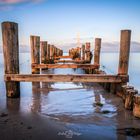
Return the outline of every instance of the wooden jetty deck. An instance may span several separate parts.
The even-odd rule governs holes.
[[[69,50],[69,56],[63,56],[63,50],[51,44],[46,41],[40,41],[40,36],[30,36],[31,50],[31,62],[32,74],[20,74],[19,67],[19,56],[18,25],[17,23],[9,22],[3,22],[2,25],[3,50],[4,55],[4,59],[5,73],[4,78],[6,86],[6,94],[8,98],[15,98],[20,97],[20,82],[86,82],[86,83],[90,82],[99,83],[106,89],[110,92],[114,93],[119,96],[123,99],[125,104],[125,108],[133,111],[133,115],[140,118],[140,96],[137,90],[135,90],[133,86],[128,86],[129,77],[128,73],[129,59],[130,50],[131,34],[131,30],[121,30],[120,49],[120,55],[119,60],[118,73],[114,75],[107,75],[104,71],[100,70],[100,62],[101,42],[101,38],[95,38],[94,54],[90,51],[91,43],[89,42],[83,44],[81,48],[77,47],[78,48],[73,48]],[[40,69],[55,69],[57,68],[73,68],[75,69],[79,68],[84,69],[87,74],[75,74],[71,75],[53,74],[40,74]],[[94,56],[94,60],[93,64],[90,63],[93,55]],[[70,60],[65,60],[69,58]],[[66,64],[71,63],[73,64]]]

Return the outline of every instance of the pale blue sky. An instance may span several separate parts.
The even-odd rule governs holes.
[[[42,40],[47,40],[51,42],[58,42],[64,40],[68,40],[76,37],[77,33],[80,33],[81,38],[101,37],[105,41],[110,42],[115,41],[119,41],[120,36],[120,29],[132,29],[132,40],[135,41],[140,42],[140,0],[5,0],[0,0],[0,22],[7,21],[13,21],[19,23],[19,34],[20,44],[29,45],[29,37],[31,34],[36,35],[40,35]],[[0,45],[1,43],[1,36],[0,38]]]

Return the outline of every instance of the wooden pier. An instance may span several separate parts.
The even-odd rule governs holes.
[[[110,92],[114,93],[119,96],[123,99],[125,104],[125,108],[133,111],[133,115],[140,118],[140,96],[137,90],[134,89],[134,87],[128,85],[129,79],[128,73],[129,59],[130,50],[131,32],[130,30],[121,30],[120,49],[120,55],[119,60],[118,73],[114,75],[107,75],[104,71],[100,70],[100,60],[101,44],[102,38],[95,38],[95,43],[94,54],[92,54],[91,50],[91,43],[87,42],[80,47],[70,49],[68,57],[63,55],[63,51],[52,44],[50,44],[46,41],[40,41],[40,37],[35,35],[30,36],[31,52],[31,62],[32,74],[20,74],[19,67],[19,56],[18,27],[18,23],[8,22],[3,22],[2,25],[3,50],[4,55],[4,59],[5,73],[4,78],[6,85],[6,94],[8,98],[15,98],[20,97],[20,82],[83,82],[87,83],[90,82],[99,83],[106,89]],[[40,74],[40,69],[55,69],[57,68],[71,68],[76,69],[80,68],[86,71],[86,72],[91,74],[70,74],[66,75],[60,74]],[[91,63],[92,56],[94,56],[94,62]]]

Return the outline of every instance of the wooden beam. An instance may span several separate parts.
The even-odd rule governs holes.
[[[32,64],[32,68],[40,68],[44,69],[47,68],[51,69],[58,68],[77,68],[90,69],[88,68],[94,69],[98,69],[99,67],[99,65],[85,64]]]
[[[63,58],[71,58],[72,60],[72,57],[70,56],[58,56],[53,58],[56,58],[54,59]]]
[[[128,76],[112,75],[108,75],[92,74],[82,74],[72,75],[52,74],[40,74],[42,75],[36,74],[6,74],[4,78],[6,82],[7,81],[13,81],[30,82],[86,82],[86,83],[88,82],[103,83],[103,82],[108,83],[108,82],[111,83],[120,83],[128,81]]]
[[[83,61],[85,60],[54,60],[55,63],[80,63],[81,64],[86,63],[90,63],[90,61],[85,61],[87,60]]]

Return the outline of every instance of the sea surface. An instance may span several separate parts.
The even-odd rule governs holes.
[[[86,133],[86,135],[93,135],[93,130],[95,130],[96,134],[100,136],[99,132],[104,130],[104,135],[109,136],[110,139],[118,137],[118,129],[123,129],[129,127],[140,127],[140,121],[134,117],[133,118],[132,112],[124,110],[124,105],[121,99],[115,95],[107,92],[99,85],[95,83],[93,84],[73,83],[69,83],[65,82],[65,83],[60,82],[56,83],[40,83],[39,87],[31,83],[21,82],[21,98],[14,101],[15,103],[13,104],[10,99],[6,100],[6,95],[5,86],[3,78],[4,72],[4,67],[3,56],[4,55],[0,54],[0,110],[14,110],[24,114],[33,113],[40,114],[48,118],[53,119],[57,121],[68,123],[70,128],[75,128],[79,129],[81,133]],[[140,82],[139,78],[140,72],[140,64],[139,60],[140,56],[140,53],[131,53],[130,57],[129,72],[130,80],[130,84],[140,91]],[[108,73],[113,74],[117,74],[119,57],[119,53],[101,53],[101,69],[105,70]],[[26,74],[31,73],[30,53],[20,53],[20,73]],[[81,74],[85,72],[81,69],[53,69],[45,70],[41,72],[44,73],[67,74],[72,74],[76,73]],[[96,103],[101,103],[102,106],[97,106]],[[128,137],[129,139],[133,139],[132,137]],[[138,137],[133,138],[138,140]],[[109,113],[102,113],[107,111]],[[75,125],[79,123],[81,125]],[[124,131],[122,135],[126,133]],[[85,126],[84,124],[89,124]],[[84,128],[83,130],[82,124]]]

